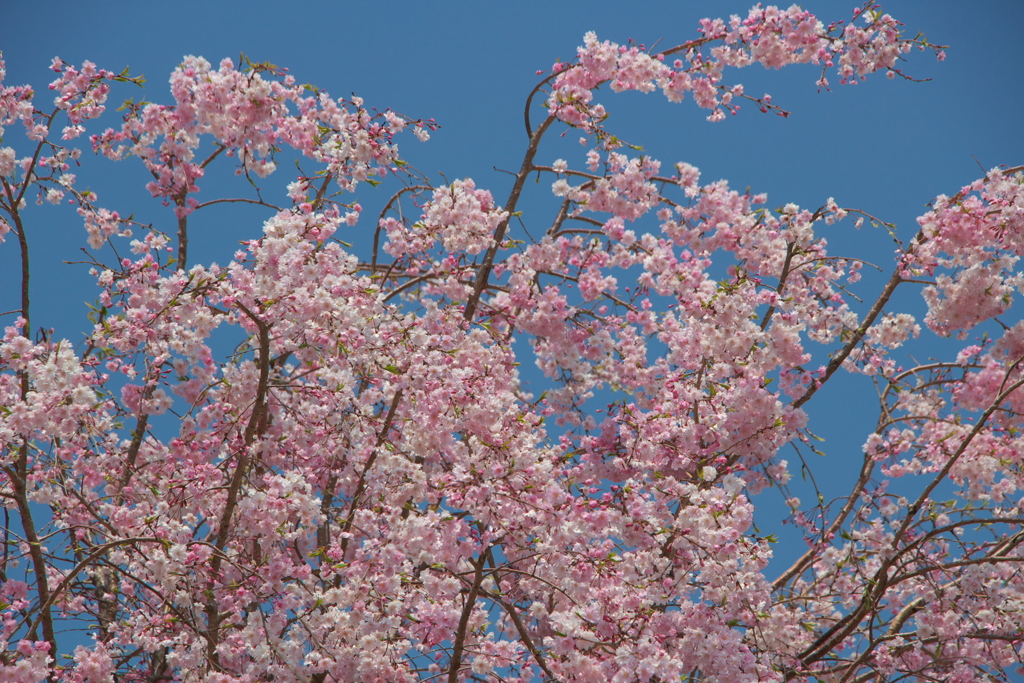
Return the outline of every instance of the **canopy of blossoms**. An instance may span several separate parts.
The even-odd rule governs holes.
[[[903,243],[881,290],[857,289],[862,262],[829,253],[818,226],[875,219],[828,199],[818,208],[768,207],[766,196],[701,181],[698,168],[642,155],[607,130],[606,90],[650,92],[707,109],[713,122],[746,104],[785,116],[769,95],[753,98],[726,76],[747,65],[817,64],[822,89],[882,73],[905,78],[897,63],[912,49],[938,50],[868,2],[849,21],[826,25],[804,10],[754,7],[746,17],[703,21],[698,37],[659,53],[586,36],[573,61],[555,64],[528,98],[524,158],[504,204],[469,178],[436,186],[401,159],[396,142],[407,131],[425,141],[437,124],[330,97],[270,65],[186,57],[172,75],[168,103],[127,103],[121,122],[101,124],[110,90],[136,78],[54,59],[52,95],[0,83],[0,247],[19,253],[21,290],[2,293],[8,313],[0,349],[0,495],[5,507],[5,542],[0,569],[0,682],[209,681],[214,683],[400,681],[786,681],[1007,680],[1024,655],[1022,371],[1024,322],[1004,321],[1024,283],[1016,266],[1024,248],[1024,177],[1020,168],[996,169],[951,196],[939,195]],[[809,412],[818,389],[841,372],[869,375],[879,386],[878,426],[865,442],[862,472],[833,506],[790,503],[810,547],[791,567],[772,565],[772,541],[754,530],[752,496],[791,477],[781,447],[813,440]],[[81,347],[36,332],[44,315],[31,308],[29,246],[44,240],[27,203],[73,204],[81,219],[98,288],[93,330]],[[141,165],[143,185],[168,208],[172,229],[163,232],[104,205],[75,176],[97,156]],[[189,250],[190,219],[210,205],[244,201],[267,212],[237,253],[202,263]],[[894,352],[920,333],[959,339],[983,325],[995,332],[946,359],[908,367]],[[218,197],[200,190],[209,174],[228,168],[258,187],[247,197]],[[544,158],[544,136],[571,129],[586,146],[578,162]],[[391,198],[376,217],[365,216],[353,193],[361,183],[392,183]],[[530,214],[522,197],[534,177],[560,201],[556,215]],[[895,291],[920,290],[928,312],[921,321],[890,304]],[[544,394],[527,394],[519,374],[536,365],[548,382]],[[299,174],[270,190],[287,153],[299,159]],[[365,229],[365,254],[340,241],[341,230]],[[225,351],[214,339],[229,329],[241,344]],[[848,301],[854,289],[868,302],[859,308]]]

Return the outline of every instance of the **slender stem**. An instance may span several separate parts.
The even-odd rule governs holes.
[[[860,622],[882,598],[891,583],[888,573],[903,553],[894,551],[890,558],[883,561],[873,577],[872,584],[857,607],[834,625],[798,656],[806,664],[818,661],[850,635]],[[975,425],[948,460],[945,466],[922,492],[914,503],[908,507],[907,513],[900,527],[895,533],[890,547],[895,551],[900,541],[905,535],[917,513],[933,491],[948,475],[953,466],[965,452],[974,439],[982,430],[990,417],[1009,396],[1024,384],[1024,380],[1019,380],[1002,391],[978,419]]]
[[[21,196],[16,197],[6,178],[2,179],[4,190],[10,204],[9,213],[14,223],[14,230],[18,239],[21,263],[21,316],[25,321],[23,330],[27,337],[31,332],[30,317],[30,292],[29,288],[30,282],[30,271],[29,248],[27,237],[18,206]],[[27,385],[23,390],[23,399],[27,389]]]
[[[885,287],[860,325],[853,333],[851,338],[831,359],[822,378],[810,385],[802,396],[793,402],[792,407],[798,408],[808,401],[833,375],[861,341],[881,313],[898,286],[903,282],[898,268],[893,273]]]
[[[502,243],[512,215],[515,211],[527,177],[533,168],[532,162],[538,150],[540,142],[544,134],[556,119],[549,115],[531,136],[529,145],[508,200],[504,208],[508,215],[498,226],[491,244],[480,267],[474,290],[467,304],[464,318],[471,321],[476,311],[480,297],[486,288],[491,272],[496,254]]]
[[[504,609],[511,619],[525,646],[539,666],[551,680],[557,680],[556,676],[552,673],[547,664],[542,653],[533,641],[525,625],[520,617],[514,604],[507,602],[497,595],[485,590],[481,589],[481,593],[493,600]]]
[[[860,474],[852,491],[847,497],[847,501],[825,533],[823,537],[828,538],[839,532],[848,517],[853,511],[859,499],[859,495],[870,479],[874,466],[874,461],[870,458],[866,457]],[[821,554],[817,548],[810,548],[780,576],[772,584],[772,591],[778,591],[791,580],[803,572]]]
[[[391,427],[404,391],[400,388],[395,394],[374,447],[363,468],[355,491],[353,495],[349,513],[342,531],[348,532],[351,528],[357,511],[357,506],[361,497],[365,491],[367,476],[376,459],[379,449],[386,439]],[[341,543],[341,555],[344,559],[346,555],[350,536],[345,536]]]
[[[196,210],[204,208],[212,205],[224,203],[248,203],[266,207],[280,212],[282,208],[264,201],[256,199],[242,198],[220,198],[201,203],[196,208]]]

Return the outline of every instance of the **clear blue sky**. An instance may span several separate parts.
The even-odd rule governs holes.
[[[241,53],[289,68],[300,82],[313,82],[338,97],[355,92],[371,106],[438,120],[443,126],[426,145],[402,139],[403,155],[426,173],[444,172],[448,178],[473,177],[503,202],[510,180],[493,168],[518,169],[524,147],[522,107],[529,90],[556,58],[570,59],[588,29],[604,39],[673,45],[694,37],[700,17],[746,13],[744,1],[621,2],[614,0],[560,0],[556,2],[328,2],[297,5],[257,0],[241,3],[187,0],[167,2],[20,2],[0,0],[0,44],[7,62],[7,84],[33,83],[45,102],[49,61],[56,55],[76,64],[87,58],[104,68],[146,75],[149,101],[167,101],[167,76],[185,54],[203,55],[212,62]],[[774,102],[794,113],[787,121],[746,106],[739,116],[711,125],[691,102],[672,106],[655,96],[601,94],[612,115],[611,128],[668,164],[683,159],[701,168],[704,182],[726,177],[733,186],[768,192],[771,206],[792,202],[815,208],[833,195],[841,206],[860,208],[896,224],[906,238],[915,233],[914,219],[937,193],[952,194],[992,166],[1024,164],[1024,39],[1024,1],[892,0],[882,8],[933,42],[950,45],[947,61],[938,64],[930,53],[912,53],[906,71],[931,83],[912,83],[875,77],[862,84],[817,94],[814,67],[769,72],[757,66],[728,76],[752,94],[773,93]],[[33,214],[35,322],[77,341],[85,327],[82,300],[95,298],[84,269],[59,264],[76,258],[85,234],[72,212],[51,209]],[[872,398],[873,389],[863,381],[821,393],[828,402],[811,426],[828,437],[825,449],[836,458],[832,482],[838,487],[874,422],[877,411],[870,401],[858,410],[854,398]],[[103,174],[82,176],[100,195],[100,204],[170,229],[171,214],[146,197],[140,165],[131,161],[115,167],[102,161],[88,165]],[[828,234],[833,253],[856,249],[887,265],[893,246],[882,232],[845,227]],[[14,308],[12,240],[0,248],[0,311]],[[855,3],[811,0],[802,4],[825,21],[848,18]],[[193,261],[230,261],[231,250],[193,254]],[[259,235],[259,223],[243,227],[246,235]],[[549,161],[564,153],[552,150],[539,158]],[[140,96],[126,87],[118,96]],[[12,126],[8,141],[22,134]]]

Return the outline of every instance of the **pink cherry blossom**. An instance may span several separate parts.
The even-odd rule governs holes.
[[[913,47],[934,48],[869,2],[849,22],[826,25],[802,8],[755,7],[744,17],[702,20],[697,38],[659,52],[586,35],[573,61],[557,63],[538,88],[547,101],[527,109],[529,141],[505,203],[467,177],[436,186],[399,156],[400,133],[426,141],[438,125],[303,86],[274,65],[187,56],[171,76],[169,99],[127,105],[120,123],[96,127],[114,88],[140,79],[54,58],[53,105],[37,104],[31,87],[0,85],[0,126],[22,125],[0,150],[0,237],[21,254],[44,233],[24,199],[71,205],[80,221],[98,299],[84,345],[38,334],[25,268],[0,345],[0,484],[9,517],[0,588],[0,647],[4,681],[415,681],[430,680],[723,681],[1007,680],[1019,657],[1023,615],[1024,323],[1002,321],[1021,289],[1023,168],[996,169],[951,196],[937,197],[878,285],[861,282],[862,261],[834,253],[821,233],[870,216],[830,197],[810,209],[705,179],[688,161],[664,163],[614,136],[597,90],[655,92],[708,109],[714,122],[749,101],[763,111],[786,112],[724,79],[731,68],[816,63],[848,83],[887,71]],[[804,496],[795,483],[819,469],[814,424],[819,390],[842,371],[871,377],[878,391],[878,424],[863,440],[861,473],[837,501]],[[85,133],[102,157],[141,164],[141,180],[177,231],[170,235],[110,207],[77,184],[97,161],[66,145]],[[235,200],[266,212],[242,244],[217,260],[187,251],[194,213]],[[776,491],[808,547],[790,566],[779,566],[770,537],[755,524],[755,506]],[[962,336],[980,326],[986,335],[951,347],[947,360],[912,361],[901,350],[920,335]],[[249,177],[252,196],[216,197],[202,185],[224,171]],[[579,128],[583,152],[552,161],[547,136]],[[362,184],[390,187],[384,208],[371,214],[351,193]],[[894,294],[917,287],[928,307],[921,324]],[[522,199],[534,184],[558,208],[548,216]],[[341,241],[369,219],[372,248]],[[302,170],[272,186],[295,158]]]

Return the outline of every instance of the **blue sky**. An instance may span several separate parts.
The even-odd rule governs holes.
[[[602,0],[545,2],[321,3],[300,6],[256,0],[243,3],[196,2],[6,2],[0,3],[0,45],[8,66],[7,84],[33,83],[45,102],[50,60],[56,55],[76,64],[87,58],[114,72],[125,68],[147,77],[146,100],[167,101],[167,74],[189,53],[214,61],[240,54],[289,68],[299,81],[315,83],[337,97],[357,93],[371,106],[438,121],[443,126],[426,145],[402,139],[403,156],[434,179],[472,177],[503,202],[510,178],[493,169],[518,169],[525,144],[521,115],[526,95],[555,58],[570,59],[588,29],[604,39],[670,46],[694,37],[700,17],[744,14],[750,5],[733,1],[621,2]],[[1015,1],[892,0],[882,8],[935,43],[950,45],[947,61],[938,64],[930,53],[911,53],[905,71],[930,83],[913,83],[876,77],[856,86],[817,93],[815,67],[770,72],[758,67],[730,74],[730,82],[743,82],[749,94],[772,93],[775,103],[794,113],[788,120],[758,113],[751,105],[722,123],[710,124],[690,100],[671,106],[658,97],[603,92],[600,99],[612,113],[610,128],[667,164],[683,160],[700,167],[705,183],[724,177],[735,187],[768,193],[771,207],[789,202],[816,208],[832,195],[842,207],[857,207],[895,224],[907,239],[915,233],[914,219],[937,193],[952,194],[992,166],[1024,164],[1024,88],[1023,2]],[[60,263],[78,258],[85,234],[73,212],[48,208],[33,213],[34,323],[77,341],[85,327],[83,300],[95,298],[86,269]],[[874,424],[873,387],[863,381],[829,387],[811,427],[828,438],[824,449],[836,458],[824,485],[840,486],[855,464],[861,443]],[[170,230],[172,215],[146,196],[141,166],[131,161],[114,166],[99,159],[82,172],[84,183],[100,193],[100,203]],[[883,232],[842,225],[828,233],[832,253],[854,250],[885,265],[891,262],[892,243]],[[12,239],[0,248],[0,312],[16,307]],[[802,4],[825,21],[848,18],[855,3],[814,0]],[[231,243],[211,238],[192,260],[230,261]],[[539,162],[565,156],[573,165],[581,162],[582,148],[555,145],[540,153]],[[256,220],[233,228],[251,237],[260,233]],[[377,200],[363,187],[358,198],[370,208]],[[136,97],[140,93],[125,87],[113,98]],[[290,180],[282,175],[264,185],[273,188]],[[7,144],[22,134],[11,126]],[[537,213],[538,226],[551,217]]]

